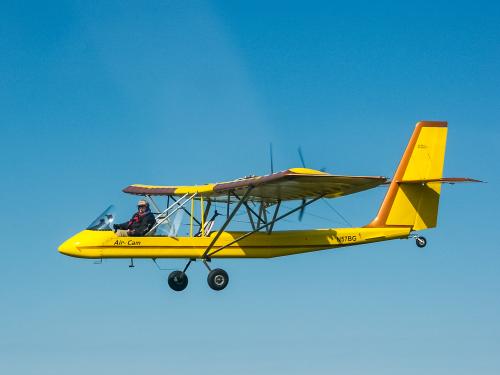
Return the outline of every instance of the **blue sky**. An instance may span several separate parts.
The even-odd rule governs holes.
[[[182,2],[20,2],[4,2],[0,7],[0,88],[2,199],[2,271],[0,275],[0,372],[12,374],[59,374],[172,372],[235,374],[273,373],[420,374],[496,374],[500,372],[500,281],[497,233],[500,90],[500,7],[492,2],[324,2],[204,1]],[[176,295],[166,284],[167,271],[159,272],[150,261],[138,261],[136,269],[128,269],[126,260],[106,261],[101,265],[58,255],[57,245],[84,227],[111,202],[117,204],[124,219],[133,212],[136,199],[120,192],[129,183],[188,184],[212,182],[269,172],[269,142],[273,143],[276,170],[300,165],[296,147],[301,146],[308,166],[340,174],[392,175],[416,122],[423,119],[450,121],[445,176],[479,177],[489,184],[444,187],[441,201],[439,228],[424,233],[430,242],[423,252],[411,241],[397,241],[270,260],[227,260],[217,262],[232,278],[225,292],[213,293],[206,284],[206,272],[199,263],[191,267],[187,291]],[[331,202],[354,225],[364,225],[375,215],[385,190],[379,189]],[[284,222],[279,228],[344,226],[342,220],[321,202],[309,210],[302,223]],[[167,268],[181,268],[183,260],[162,263]]]

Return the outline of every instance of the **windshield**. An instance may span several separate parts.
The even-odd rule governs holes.
[[[92,222],[87,228],[89,230],[108,231],[112,230],[112,226],[116,216],[115,213],[115,209],[114,205],[110,205],[107,209]]]

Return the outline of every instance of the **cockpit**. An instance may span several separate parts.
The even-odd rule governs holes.
[[[206,236],[209,235],[213,227],[216,218],[218,215],[217,210],[210,220],[206,220],[206,215],[200,220],[194,217],[189,210],[185,209],[181,199],[168,206],[166,210],[160,211],[155,204],[152,212],[155,217],[155,223],[143,236],[153,236],[174,237],[183,236],[184,233],[179,233],[184,221],[186,217],[190,220],[183,225],[189,226],[189,232],[184,235],[193,235],[193,231],[197,232],[193,236]],[[86,229],[94,231],[113,231],[113,225],[121,222],[125,222],[131,217],[121,217],[118,219],[116,207],[110,204]],[[200,229],[203,228],[203,233]],[[196,226],[199,228],[192,228]]]

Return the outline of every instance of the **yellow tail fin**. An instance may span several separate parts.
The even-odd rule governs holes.
[[[436,122],[424,121],[418,123],[392,180],[387,193],[376,217],[367,227],[382,227],[401,226],[410,227],[414,230],[418,230],[435,227],[437,223],[438,206],[440,197],[441,185],[447,134],[447,122]]]

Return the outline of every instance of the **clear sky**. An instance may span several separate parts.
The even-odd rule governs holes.
[[[270,1],[46,2],[9,1],[0,4],[0,138],[2,225],[0,288],[0,372],[4,374],[141,374],[145,373],[292,374],[500,374],[500,248],[498,244],[498,185],[500,93],[500,7],[493,1],[348,2],[320,1]],[[101,263],[60,256],[56,246],[86,225],[111,202],[117,205],[124,220],[134,212],[136,199],[120,191],[130,183],[173,184],[207,183],[269,172],[268,144],[273,143],[276,170],[300,165],[296,147],[301,146],[309,168],[326,168],[330,173],[392,176],[417,120],[449,120],[445,175],[475,177],[489,184],[443,187],[438,228],[425,233],[429,245],[422,251],[411,241],[395,241],[269,260],[224,260],[216,263],[230,273],[229,288],[216,294],[206,286],[206,271],[199,262],[190,267],[188,289],[176,294],[166,284],[167,271],[158,271],[150,260],[137,261],[133,270],[125,259]],[[354,225],[364,225],[375,215],[385,191],[378,189],[330,202]],[[323,203],[316,204],[299,224],[295,216],[278,229],[345,226],[342,220]],[[164,261],[166,268],[182,268],[183,260]]]

